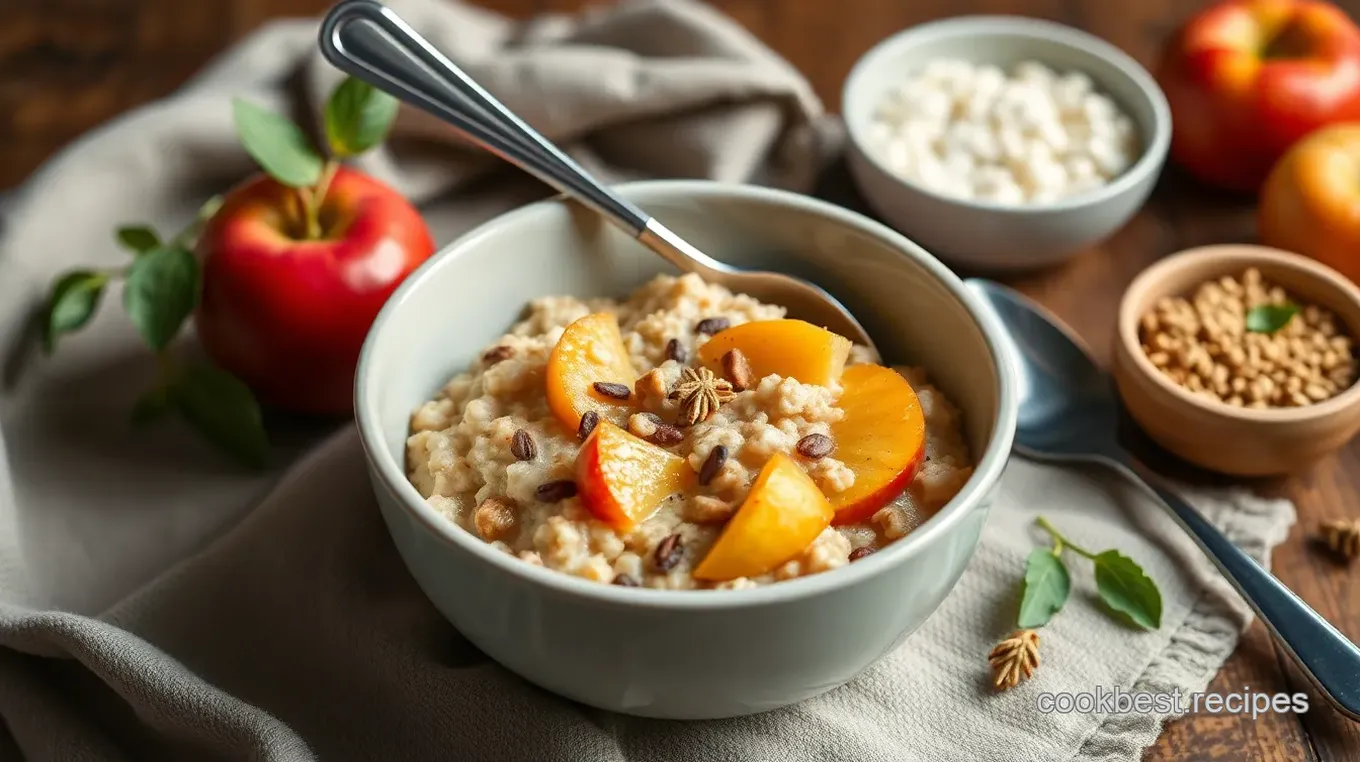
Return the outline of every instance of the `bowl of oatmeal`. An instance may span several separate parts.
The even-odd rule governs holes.
[[[954,586],[975,548],[1014,434],[1015,402],[993,319],[947,268],[911,242],[860,215],[807,197],[768,189],[690,180],[623,185],[625,195],[715,256],[740,265],[793,272],[835,292],[873,333],[882,356],[772,305],[681,273],[575,204],[555,198],[508,213],[461,237],[407,280],[382,311],[365,345],[357,377],[356,413],[380,510],[402,558],[428,597],[465,637],[506,668],[549,690],[593,706],[636,715],[680,719],[738,716],[785,706],[842,685],[897,646],[930,615]]]

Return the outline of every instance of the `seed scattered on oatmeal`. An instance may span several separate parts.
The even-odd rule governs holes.
[[[628,427],[629,432],[641,438],[646,439],[650,437],[656,432],[657,428],[662,422],[659,416],[652,413],[644,412],[631,415],[628,421]]]
[[[679,428],[669,424],[661,423],[656,425],[655,429],[648,439],[656,444],[664,446],[670,446],[681,442],[685,436],[684,432]]]
[[[482,360],[484,364],[489,366],[494,365],[502,361],[513,357],[515,351],[512,347],[504,345],[498,345],[483,353]]]
[[[614,399],[625,400],[629,399],[631,395],[631,389],[625,384],[610,382],[594,382],[592,386],[597,393]]]
[[[721,470],[729,455],[727,446],[719,444],[713,447],[701,467],[699,474],[699,484],[706,487],[717,475]]]
[[[612,581],[612,584],[625,587],[639,587],[640,583],[633,577],[627,574],[617,574]]]
[[[559,479],[546,482],[538,486],[535,491],[536,500],[547,503],[555,503],[572,497],[577,494],[577,485],[571,479]]]
[[[591,410],[583,414],[578,425],[577,437],[583,440],[589,437],[599,423],[599,414],[595,411]]]
[[[665,349],[665,354],[668,359],[681,364],[685,363],[688,358],[688,351],[680,341],[675,338],[671,338],[667,343]]]
[[[730,325],[728,318],[722,317],[710,317],[699,321],[694,328],[697,333],[710,335],[715,334],[727,329]]]
[[[830,454],[834,448],[834,441],[829,437],[820,433],[812,433],[805,436],[798,441],[795,448],[799,454],[806,458],[815,460],[820,459]]]
[[[854,550],[849,554],[848,559],[851,563],[874,553],[874,548],[865,546],[867,547],[861,547]]]
[[[732,383],[734,390],[739,392],[751,388],[753,380],[751,367],[744,353],[739,349],[732,349],[722,356],[722,366],[726,377]]]
[[[512,437],[511,446],[511,453],[518,461],[526,461],[533,460],[537,454],[537,446],[531,434],[525,429],[522,428],[515,431]]]
[[[479,534],[488,541],[500,540],[510,534],[516,528],[517,518],[514,506],[506,499],[494,497],[489,497],[481,502],[474,512],[474,522]]]
[[[1307,406],[1330,399],[1355,384],[1357,373],[1353,339],[1343,333],[1343,326],[1333,313],[1319,305],[1303,303],[1278,285],[1267,281],[1257,269],[1249,268],[1238,275],[1203,282],[1190,297],[1164,297],[1140,319],[1139,334],[1142,351],[1157,369],[1172,382],[1199,396],[1233,406],[1258,409]]]
[[[666,572],[677,566],[683,554],[683,541],[679,534],[670,534],[658,544],[654,553],[654,565],[659,572]]]

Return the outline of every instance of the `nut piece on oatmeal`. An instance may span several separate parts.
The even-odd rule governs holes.
[[[476,509],[474,515],[474,522],[480,536],[489,541],[494,541],[503,539],[512,533],[516,528],[518,521],[514,504],[505,498],[489,497],[481,502]]]

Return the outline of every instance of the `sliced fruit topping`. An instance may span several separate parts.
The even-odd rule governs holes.
[[[851,348],[851,342],[843,337],[805,321],[790,319],[781,319],[740,324],[717,333],[699,349],[699,360],[717,373],[724,373],[736,363],[755,382],[771,374],[791,377],[805,384],[828,386],[841,376]],[[739,350],[739,354],[730,356],[725,365],[723,357],[733,350]]]
[[[631,390],[638,377],[622,339],[615,315],[608,313],[594,313],[578,319],[567,327],[549,356],[546,379],[546,394],[549,406],[555,417],[569,430],[576,431],[585,412],[594,411],[604,420],[622,425],[627,418],[630,394],[620,398],[620,390]]]
[[[801,554],[831,522],[834,510],[817,486],[795,462],[782,453],[776,453],[763,467],[746,498],[698,567],[693,572],[695,578],[710,581],[721,581],[764,574]]]
[[[907,380],[895,370],[877,365],[857,365],[846,368],[841,378],[843,390],[838,404],[844,412],[844,418],[831,426],[835,444],[834,455],[855,473],[855,482],[850,488],[831,496],[831,502],[836,509],[835,524],[854,523],[868,519],[872,514],[901,494],[911,482],[924,459],[926,435],[924,416],[917,396]]]
[[[683,458],[632,435],[611,423],[601,420],[583,444],[576,458],[576,482],[582,502],[595,517],[621,530],[626,530],[650,516],[667,496],[680,491],[686,486],[693,473]]]

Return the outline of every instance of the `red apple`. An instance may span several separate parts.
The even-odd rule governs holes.
[[[1360,30],[1340,8],[1320,0],[1225,0],[1200,11],[1185,24],[1166,48],[1157,75],[1172,110],[1173,134],[1171,152],[1176,161],[1203,182],[1229,189],[1255,192],[1276,160],[1295,142],[1315,129],[1335,122],[1360,119]]]
[[[398,192],[359,171],[341,166],[334,174],[319,211],[320,236],[307,237],[298,191],[262,174],[249,179],[231,190],[198,239],[197,252],[203,264],[203,292],[194,318],[200,342],[215,362],[250,386],[265,405],[305,414],[348,414],[352,408],[353,378],[360,348],[378,311],[403,279],[434,252],[433,240],[419,212]]]

